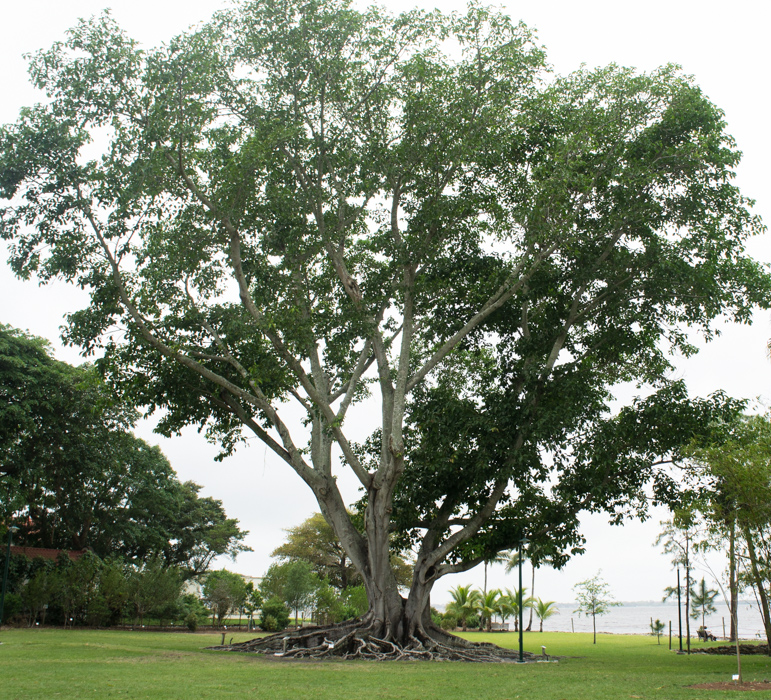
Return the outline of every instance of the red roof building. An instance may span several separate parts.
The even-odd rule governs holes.
[[[72,551],[44,548],[17,546],[11,545],[11,555],[22,555],[32,559],[39,558],[56,561],[61,553],[66,554],[71,560],[76,561],[83,556],[84,551]]]

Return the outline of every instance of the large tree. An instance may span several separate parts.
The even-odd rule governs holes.
[[[741,587],[752,586],[757,598],[769,649],[771,655],[771,417],[767,414],[741,417],[732,423],[721,426],[716,443],[704,445],[694,444],[689,452],[694,486],[700,498],[697,502],[704,516],[711,537],[706,544],[727,552],[729,560],[727,573],[732,621],[732,637],[737,629],[738,594]]]
[[[681,384],[666,383],[669,352],[691,352],[686,325],[710,335],[717,316],[748,322],[754,304],[768,304],[769,278],[744,252],[745,239],[763,229],[731,180],[739,158],[719,110],[674,66],[646,74],[615,66],[552,78],[530,30],[475,4],[462,16],[416,11],[394,17],[379,9],[357,12],[344,0],[247,0],[157,50],[142,50],[107,16],[79,23],[65,40],[31,58],[31,76],[49,100],[27,110],[0,134],[0,193],[10,201],[2,213],[2,235],[12,243],[12,266],[21,276],[65,277],[91,291],[91,304],[70,316],[66,339],[103,355],[99,365],[114,385],[151,409],[163,409],[160,429],[168,434],[197,423],[229,453],[248,432],[265,442],[307,485],[366,585],[370,608],[361,621],[329,633],[344,638],[333,653],[382,655],[398,646],[452,656],[460,645],[430,622],[429,595],[437,579],[475,566],[527,536],[558,563],[582,544],[576,527],[581,509],[609,509],[617,516],[644,506],[643,486],[653,480],[657,499],[670,497],[674,484],[657,466],[717,413],[735,408],[721,398],[691,402]],[[389,547],[394,532],[417,553],[411,589],[403,599],[391,567]],[[609,418],[610,387],[626,379],[651,384],[655,393]],[[351,518],[335,478],[339,469],[350,470],[364,492],[362,527]],[[371,436],[362,443],[350,408],[368,399]],[[291,653],[319,639],[299,636]]]
[[[137,417],[136,411],[117,398],[91,366],[74,367],[52,358],[47,342],[0,324],[0,504],[3,520],[21,528],[14,541],[25,546],[80,550],[88,548],[103,558],[116,555],[139,564],[157,556],[168,566],[180,567],[188,577],[204,572],[214,557],[226,553],[232,556],[245,549],[242,541],[247,534],[238,528],[238,521],[227,517],[220,501],[198,495],[201,487],[192,482],[181,483],[162,452],[129,432]]]
[[[50,519],[44,502],[62,510],[67,508],[89,510],[89,503],[70,502],[66,496],[95,474],[104,471],[104,465],[114,460],[119,452],[124,460],[135,447],[125,432],[136,419],[135,412],[125,403],[117,402],[93,368],[71,366],[53,359],[48,342],[0,324],[0,496],[3,520],[7,521],[16,510],[29,509],[27,516],[36,520],[44,546],[53,547],[65,542],[64,548],[82,549],[88,536],[87,514],[72,512],[67,525],[62,525],[63,517]]]

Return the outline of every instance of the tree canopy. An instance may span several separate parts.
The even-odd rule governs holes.
[[[248,592],[245,580],[238,574],[223,569],[210,572],[205,576],[202,591],[203,597],[208,603],[217,619],[217,624],[221,626],[223,620],[228,613],[239,609],[246,603]]]
[[[271,556],[290,561],[307,562],[319,577],[341,592],[351,586],[361,585],[361,579],[342,545],[331,527],[322,514],[314,513],[298,526],[287,529],[287,541],[272,552]],[[391,565],[398,584],[402,587],[409,588],[412,577],[412,568],[399,554],[391,552]]]
[[[178,566],[189,576],[204,572],[215,555],[243,552],[246,533],[240,530],[236,519],[227,518],[220,501],[198,495],[201,487],[192,482],[181,483],[161,451],[130,434],[138,415],[126,402],[118,400],[92,366],[74,367],[53,358],[45,341],[0,325],[0,493],[4,520],[20,527],[15,542],[27,546],[80,550],[88,548],[101,557],[120,556],[140,564],[158,556],[169,566]]]
[[[711,539],[707,543],[729,553],[728,576],[732,622],[732,638],[736,638],[736,617],[738,609],[738,592],[740,587],[752,586],[757,596],[767,642],[771,645],[771,416],[767,415],[740,416],[731,423],[721,425],[715,440],[707,444],[694,442],[688,454],[691,460],[691,483],[696,496],[692,516],[695,520],[701,512]]]
[[[331,527],[320,513],[314,513],[299,525],[287,530],[287,541],[272,552],[271,556],[292,561],[303,561],[308,563],[315,573],[339,590],[343,590],[356,579],[356,571]]]
[[[660,466],[716,416],[731,417],[738,407],[723,396],[691,401],[683,384],[667,380],[671,353],[692,353],[688,326],[710,337],[717,317],[747,322],[755,305],[769,305],[769,276],[744,250],[746,239],[764,229],[731,179],[740,157],[719,110],[673,65],[646,74],[616,65],[553,77],[530,29],[475,3],[465,14],[414,11],[394,17],[378,7],[360,13],[345,0],[245,0],[158,49],[141,49],[106,15],[79,23],[62,42],[31,57],[31,79],[49,96],[0,132],[2,235],[12,243],[12,265],[20,276],[64,277],[91,291],[91,304],[70,316],[66,339],[103,355],[98,364],[114,386],[151,410],[163,409],[159,428],[167,434],[197,424],[229,454],[248,433],[257,436],[307,484],[366,586],[370,603],[361,634],[420,648],[421,639],[451,649],[453,642],[429,621],[429,593],[438,578],[470,568],[527,537],[558,565],[582,545],[577,516],[582,509],[611,511],[616,518],[645,509],[644,486],[653,482],[654,500],[672,500],[676,485]],[[416,555],[411,591],[402,600],[388,554],[394,532]],[[340,469],[350,470],[364,491],[362,523],[352,520],[335,479]],[[611,387],[622,380],[646,384],[652,393],[611,416]],[[334,653],[382,654],[342,629]],[[369,405],[370,438],[359,441],[351,406]],[[100,145],[101,157],[88,155],[92,140]]]

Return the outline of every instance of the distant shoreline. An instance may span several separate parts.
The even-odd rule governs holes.
[[[660,600],[640,601],[616,601],[619,607],[654,607],[658,606],[666,608],[676,605],[676,599],[672,599],[665,601]],[[561,602],[555,601],[556,607],[571,608],[576,608],[578,604],[576,601]],[[758,603],[753,599],[739,599],[738,603],[740,606],[745,605],[755,607]],[[432,603],[432,606],[441,612],[445,612],[446,608],[450,601],[443,603]],[[721,601],[715,604],[725,606],[724,602]],[[685,598],[683,598],[682,605],[685,606]]]
[[[657,619],[664,623],[665,629],[662,635],[668,637],[671,629],[673,639],[678,637],[678,619],[682,620],[682,635],[686,635],[685,600],[682,601],[680,616],[678,612],[677,599],[665,601],[644,601],[620,602],[606,613],[596,618],[597,631],[606,634],[637,635],[649,635],[651,622]],[[592,631],[592,618],[576,613],[577,606],[576,602],[556,603],[559,614],[544,620],[544,631],[555,632],[581,633]],[[741,598],[738,607],[738,630],[740,639],[744,641],[765,641],[765,632],[761,615],[754,600]],[[715,613],[705,615],[705,627],[721,640],[727,639],[730,633],[730,615],[724,602],[718,602]],[[690,618],[691,639],[697,639],[697,631],[701,624],[701,614]],[[536,616],[532,617],[532,630],[538,630],[540,625]],[[506,619],[510,632],[515,626],[513,616]],[[525,626],[530,620],[530,610],[525,612]],[[443,607],[436,605],[437,610],[443,611]],[[496,616],[493,621],[501,620]]]
[[[653,607],[658,606],[665,607],[669,607],[676,604],[676,598],[665,601],[660,600],[642,601],[614,601],[621,607]],[[753,599],[741,599],[737,601],[739,605],[745,605],[756,606],[757,602]],[[577,607],[577,602],[573,601],[567,602],[556,602],[556,606]],[[683,608],[685,604],[685,598],[683,595],[682,602]],[[721,601],[715,605],[726,605]]]

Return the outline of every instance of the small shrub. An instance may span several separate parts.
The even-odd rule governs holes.
[[[440,623],[441,628],[445,630],[454,630],[458,624],[458,620],[456,614],[450,612],[446,612],[442,617]]]
[[[366,591],[364,586],[351,586],[344,590],[341,596],[344,603],[353,609],[356,613],[350,617],[358,617],[365,614],[369,607]]]
[[[479,628],[481,623],[481,619],[479,615],[469,615],[466,619],[466,626],[470,629],[474,629]]]
[[[15,593],[7,593],[4,602],[3,624],[7,624],[11,623],[18,624],[22,622],[23,602],[21,596]]]
[[[274,632],[278,631],[278,623],[276,619],[273,615],[268,614],[262,616],[261,621],[261,626],[264,631],[269,632]]]
[[[262,607],[260,622],[260,626],[263,630],[270,631],[280,631],[286,628],[289,622],[289,612],[283,602],[279,598],[275,597],[265,602]],[[268,629],[265,624],[275,624],[274,629]],[[273,621],[269,621],[268,618],[273,618]]]
[[[432,606],[430,609],[430,614],[432,622],[437,626],[441,625],[442,618],[442,614],[438,610]]]
[[[198,617],[194,612],[190,612],[185,616],[184,622],[187,627],[191,632],[195,632],[197,630],[199,622]]]
[[[359,617],[358,609],[348,604],[341,603],[334,612],[333,618],[336,623],[352,619]]]
[[[209,613],[207,608],[198,596],[194,594],[184,594],[179,599],[175,607],[178,615],[176,619],[182,621],[185,625],[189,627],[188,619],[191,615],[196,618],[197,625],[203,624],[207,620]]]

